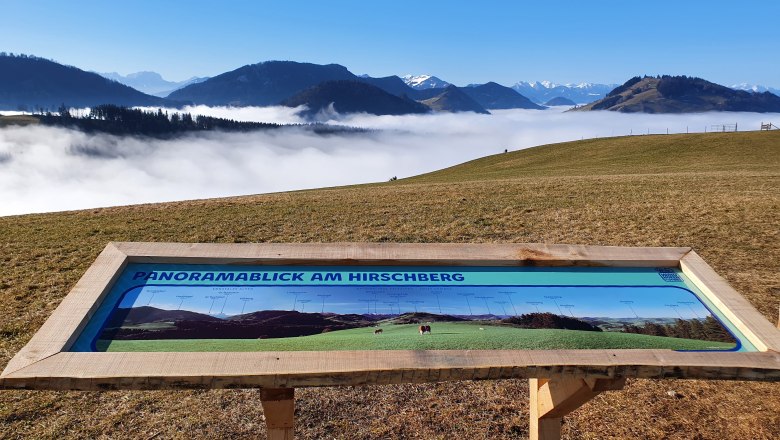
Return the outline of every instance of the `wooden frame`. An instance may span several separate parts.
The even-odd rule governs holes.
[[[11,360],[0,376],[0,388],[82,390],[186,388],[265,388],[270,407],[282,406],[291,418],[291,389],[297,387],[431,382],[455,380],[520,378],[541,379],[546,382],[532,384],[532,395],[581,404],[588,398],[627,378],[676,378],[780,381],[780,332],[689,248],[639,248],[530,244],[195,244],[173,243],[110,243],[29,343]],[[356,265],[541,266],[663,267],[678,268],[700,289],[760,352],[678,352],[670,350],[512,350],[490,351],[469,350],[403,351],[138,353],[67,352],[128,263],[228,264],[257,265]],[[567,411],[532,410],[532,422],[560,416]],[[286,432],[281,438],[292,435],[288,422],[278,420],[273,422]],[[555,399],[552,392],[572,394],[572,399]]]

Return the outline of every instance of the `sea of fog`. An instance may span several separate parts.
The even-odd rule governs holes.
[[[624,114],[612,112],[567,113],[561,107],[545,110],[495,110],[491,116],[470,113],[394,116],[320,114],[323,122],[376,129],[368,133],[323,136],[297,129],[274,130],[249,133],[204,133],[171,140],[157,140],[84,133],[68,129],[37,126],[0,128],[0,215],[7,215],[263,193],[361,183],[386,181],[393,176],[401,178],[432,171],[488,155],[550,143],[598,137],[711,131],[713,125],[738,124],[740,130],[758,130],[762,121],[780,122],[780,114],[734,113],[712,113],[673,115]],[[296,110],[284,107],[237,108],[195,106],[184,110],[192,113],[248,121],[287,123],[300,123]]]

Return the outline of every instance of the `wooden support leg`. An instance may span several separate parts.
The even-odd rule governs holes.
[[[294,388],[271,388],[267,389],[261,389],[261,400],[266,422],[267,430],[267,438],[270,440],[293,440],[294,436]]]
[[[603,391],[622,389],[625,383],[625,379],[597,379],[562,378],[558,379],[530,379],[530,440],[555,440],[560,439],[562,422],[563,417],[576,409]]]

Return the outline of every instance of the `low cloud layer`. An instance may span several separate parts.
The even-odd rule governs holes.
[[[679,115],[632,115],[609,112],[563,113],[559,108],[544,111],[522,110],[495,111],[493,115],[478,115],[469,113],[404,116],[335,115],[327,122],[378,129],[373,133],[321,136],[299,129],[246,133],[206,133],[173,140],[155,140],[87,134],[67,129],[36,126],[2,128],[0,135],[0,215],[22,214],[152,202],[229,196],[382,181],[394,176],[401,178],[435,170],[487,155],[549,143],[587,138],[652,133],[702,132],[714,125],[738,123],[740,130],[756,130],[762,121],[780,121],[779,114],[715,113]],[[194,107],[184,110],[193,113],[247,121],[290,123],[302,122],[290,108],[256,108]]]

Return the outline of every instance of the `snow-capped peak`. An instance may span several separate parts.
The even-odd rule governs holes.
[[[593,87],[594,85],[593,83],[583,82],[582,83],[574,84],[566,84],[566,86],[572,88],[585,89]]]
[[[527,82],[521,81],[512,86],[513,89],[535,102],[542,104],[554,98],[560,97],[565,98],[580,104],[587,103],[602,98],[610,91],[614,89],[615,85],[600,84],[587,82],[562,84],[557,84],[550,81],[537,81]]]
[[[402,80],[409,86],[414,89],[420,90],[434,88],[447,88],[450,84],[434,76],[425,74],[421,75],[413,75],[409,74],[401,77]]]
[[[739,90],[750,91],[755,93],[759,93],[770,90],[765,86],[746,83],[736,84],[731,86],[732,89]]]

